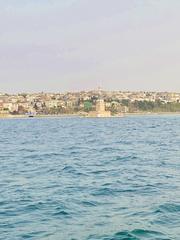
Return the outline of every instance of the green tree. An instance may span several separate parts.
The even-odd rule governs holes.
[[[92,102],[88,101],[85,101],[84,104],[84,111],[88,112],[92,110]]]

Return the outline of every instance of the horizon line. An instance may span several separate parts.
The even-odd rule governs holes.
[[[4,91],[0,91],[0,94],[14,95],[23,94],[59,94],[74,93],[87,92],[99,91],[98,88],[96,89],[77,90],[73,90],[55,91],[49,91],[45,90],[37,91],[23,91],[15,92],[13,93],[9,91],[10,92]],[[150,93],[173,93],[180,94],[180,91],[161,90],[113,90],[101,89],[102,92],[132,92],[137,93],[141,92]]]

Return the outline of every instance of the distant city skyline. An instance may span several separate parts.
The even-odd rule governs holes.
[[[117,0],[23,0],[8,0],[0,2],[0,92],[14,93],[23,92],[58,92],[88,90],[97,89],[99,85],[105,90],[140,91],[157,91],[180,92],[180,69],[179,65],[180,61],[180,31],[177,24],[180,20],[179,10],[180,6],[180,0],[146,0],[127,0],[125,1]]]

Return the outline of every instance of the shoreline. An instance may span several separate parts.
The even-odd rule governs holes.
[[[141,112],[137,113],[123,113],[123,116],[119,116],[103,117],[106,118],[121,118],[131,116],[156,116],[161,115],[159,116],[168,115],[180,115],[180,112]],[[71,118],[75,117],[82,118],[92,118],[90,117],[85,116],[78,114],[60,114],[58,115],[37,115],[33,117],[32,118]],[[32,117],[30,117],[26,115],[10,115],[12,114],[2,115],[0,113],[0,119],[29,119]],[[95,118],[99,118],[97,117],[92,117]]]
[[[9,115],[5,115],[1,116],[0,114],[0,119],[24,119],[39,118],[63,118],[63,117],[65,118],[70,117],[68,118],[75,117],[81,117],[83,116],[72,114],[67,114],[51,115],[36,115],[32,117],[31,117],[27,115],[15,115],[7,114]]]
[[[125,116],[151,116],[162,115],[160,116],[165,115],[180,115],[180,112],[140,112],[138,113],[125,113]]]

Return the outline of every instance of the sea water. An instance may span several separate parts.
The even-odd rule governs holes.
[[[119,118],[96,119],[84,118],[50,118],[12,119],[0,120],[0,239],[5,240],[38,239],[63,240],[117,240],[121,239],[140,240],[155,240],[180,239],[180,116],[160,116],[142,116]]]

